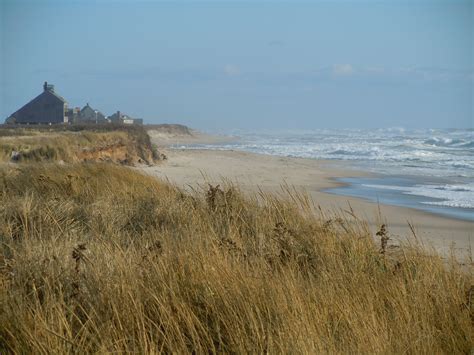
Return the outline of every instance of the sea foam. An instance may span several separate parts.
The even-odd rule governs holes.
[[[398,175],[416,176],[420,178],[438,178],[446,180],[446,185],[422,183],[408,188],[404,186],[384,186],[388,189],[398,189],[401,193],[427,197],[426,204],[460,208],[474,208],[474,195],[472,184],[474,180],[474,130],[443,130],[439,129],[409,130],[397,128],[395,129],[344,129],[334,130],[326,129],[306,131],[264,132],[230,132],[240,137],[238,141],[228,144],[208,146],[197,146],[201,148],[240,150],[264,154],[283,156],[350,161],[358,168],[391,176]],[[373,188],[382,188],[379,184]]]

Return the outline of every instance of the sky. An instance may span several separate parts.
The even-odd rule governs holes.
[[[53,85],[72,107],[89,104],[109,116],[118,110],[151,123],[182,123],[202,130],[249,129],[381,128],[390,127],[419,128],[473,128],[474,95],[473,32],[473,2],[468,0],[380,1],[215,1],[178,0],[172,1],[140,1],[0,0],[0,121],[41,93],[44,80]]]

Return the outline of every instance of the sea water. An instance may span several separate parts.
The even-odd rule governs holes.
[[[395,128],[393,129],[351,129],[296,131],[271,131],[253,132],[239,131],[227,132],[240,138],[230,143],[215,145],[195,145],[194,148],[230,149],[281,156],[350,161],[355,168],[374,173],[374,177],[341,179],[347,186],[329,190],[328,192],[366,198],[377,202],[416,208],[456,218],[474,221],[474,129],[435,129],[409,130]]]

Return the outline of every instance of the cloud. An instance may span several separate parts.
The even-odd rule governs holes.
[[[231,64],[226,64],[224,67],[224,73],[228,76],[236,76],[240,75],[240,71],[241,72],[239,67],[235,65]]]
[[[352,75],[354,72],[354,68],[349,64],[336,64],[334,65],[333,66],[333,74],[339,76],[343,76]]]

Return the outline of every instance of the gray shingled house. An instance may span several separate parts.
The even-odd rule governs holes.
[[[55,93],[53,85],[48,85],[46,81],[43,86],[43,92],[7,118],[6,123],[21,124],[51,124],[68,123],[68,105],[65,99],[56,93]]]
[[[127,115],[122,113],[118,110],[117,112],[107,117],[109,118],[112,123],[125,124],[134,124],[139,125],[143,124],[143,119],[135,118],[133,118]]]
[[[106,123],[107,121],[105,116],[99,111],[95,109],[94,109],[87,103],[81,110],[79,114],[78,120],[79,122],[88,123]]]

